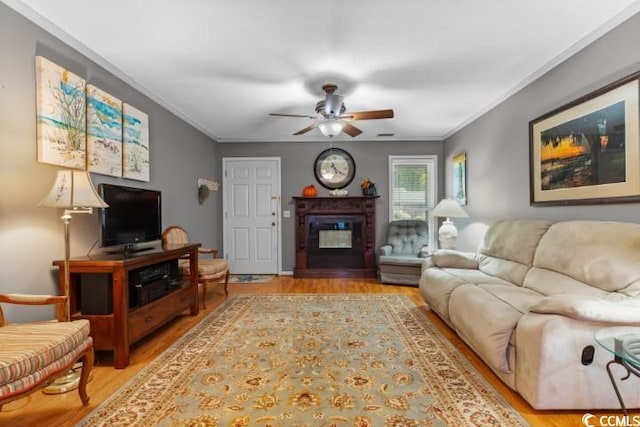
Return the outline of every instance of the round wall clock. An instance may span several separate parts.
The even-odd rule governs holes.
[[[315,177],[322,186],[329,189],[340,189],[346,187],[353,179],[355,175],[355,164],[351,155],[343,149],[337,148],[329,148],[319,154],[315,161],[314,168]]]

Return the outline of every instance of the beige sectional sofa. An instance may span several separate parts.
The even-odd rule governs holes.
[[[486,363],[500,379],[537,409],[599,409],[620,407],[606,370],[606,365],[614,356],[594,342],[593,333],[604,327],[619,325],[640,326],[640,224],[588,221],[549,222],[538,220],[520,219],[499,221],[490,226],[477,253],[468,253],[446,250],[437,251],[424,263],[419,287],[427,303]],[[618,383],[627,407],[640,407],[640,378],[632,377]],[[613,366],[618,380],[626,373],[622,367]],[[589,346],[595,349],[592,360],[589,356]]]

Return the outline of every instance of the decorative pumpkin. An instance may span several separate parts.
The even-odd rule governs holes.
[[[303,188],[303,196],[306,197],[316,197],[318,193],[317,188],[313,185],[309,185]]]

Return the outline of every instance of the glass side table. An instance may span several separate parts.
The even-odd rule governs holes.
[[[625,416],[627,415],[627,411],[611,369],[612,364],[617,364],[623,366],[627,372],[626,376],[622,377],[621,381],[628,379],[632,374],[640,378],[640,327],[624,326],[617,327],[609,327],[601,329],[595,332],[594,337],[595,341],[603,348],[612,353],[614,357],[606,366],[607,372]]]

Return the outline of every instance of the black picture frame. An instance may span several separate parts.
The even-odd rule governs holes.
[[[331,190],[344,188],[350,184],[355,176],[356,166],[353,157],[346,151],[340,148],[334,148],[332,147],[321,152],[314,161],[314,174],[317,181],[324,187]]]

